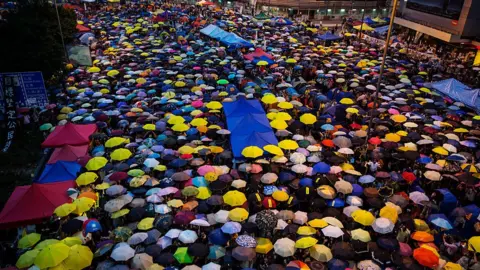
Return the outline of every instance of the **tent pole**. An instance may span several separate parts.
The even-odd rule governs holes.
[[[396,9],[397,9],[398,0],[394,0],[393,6],[390,18],[390,22],[383,52],[382,62],[381,65],[378,79],[374,96],[374,100],[373,107],[370,112],[370,117],[368,126],[367,135],[365,140],[365,144],[368,143],[368,140],[371,136],[371,131],[373,123],[373,113],[374,111],[377,107],[379,90],[381,86],[382,77],[383,77],[384,70],[389,44],[390,39],[394,21]],[[365,156],[367,152],[368,151],[365,151]]]

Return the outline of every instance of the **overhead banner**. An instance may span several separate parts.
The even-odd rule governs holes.
[[[71,63],[72,64],[77,67],[80,66],[92,66],[92,61],[90,52],[90,48],[88,46],[78,45],[77,46],[73,46],[67,47],[68,56]]]
[[[5,108],[6,124],[6,139],[5,143],[2,148],[2,152],[7,152],[11,145],[13,141],[16,127],[16,122],[17,118],[16,115],[15,88],[19,87],[18,77],[14,75],[4,75],[0,81],[0,86],[2,86],[2,94],[4,98],[2,100],[4,103]]]
[[[43,108],[48,104],[48,97],[44,82],[43,77],[41,72],[22,72],[18,73],[0,73],[0,80],[2,84],[0,84],[0,120],[4,120],[5,113],[7,104],[6,105],[5,89],[3,89],[3,80],[5,76],[11,77],[15,83],[13,87],[13,92],[15,99],[16,107],[33,107],[35,106]]]

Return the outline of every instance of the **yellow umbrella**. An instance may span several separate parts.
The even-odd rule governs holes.
[[[41,235],[37,233],[31,233],[22,237],[18,242],[17,247],[21,249],[24,249],[32,247],[41,240]]]
[[[324,245],[317,244],[309,248],[310,255],[312,258],[318,261],[322,262],[326,262],[330,261],[333,257],[330,248]]]
[[[88,161],[85,167],[90,171],[96,171],[104,167],[108,162],[108,161],[106,158],[102,157],[94,157]]]
[[[273,104],[278,102],[278,101],[275,96],[271,94],[267,94],[262,97],[261,101],[266,104]]]
[[[317,120],[316,116],[312,114],[308,113],[306,113],[301,116],[300,117],[300,121],[305,124],[308,125],[314,124]]]
[[[112,212],[111,218],[113,219],[118,218],[124,216],[130,212],[130,210],[128,209],[122,209],[118,211],[117,211],[113,213]]]
[[[429,231],[429,229],[430,229],[428,225],[424,220],[420,219],[414,219],[414,224],[415,230],[420,231]]]
[[[66,245],[62,243],[57,243],[46,247],[39,252],[35,259],[34,264],[41,269],[52,267],[56,266],[61,263],[68,257],[70,248]]]
[[[120,145],[126,143],[128,143],[129,140],[121,137],[115,137],[108,139],[105,143],[105,147],[108,148],[112,148]]]
[[[71,237],[67,237],[61,240],[61,242],[70,247],[74,246],[75,245],[82,245],[82,241],[79,237],[73,236]]]
[[[268,64],[268,62],[264,61],[259,61],[259,63],[258,61],[256,65],[259,66],[267,66]]]
[[[369,24],[364,23],[361,25],[354,26],[354,29],[358,30],[367,31],[372,31],[376,30],[368,25]]]
[[[172,127],[172,130],[178,132],[184,132],[188,130],[189,128],[189,126],[185,124],[181,123],[183,124],[177,124]]]
[[[303,236],[309,235],[313,235],[316,234],[317,230],[312,227],[308,226],[300,226],[297,230],[297,232],[296,233]]]
[[[153,264],[146,269],[147,270],[163,270],[166,269],[162,266],[158,264]]]
[[[100,72],[100,68],[96,67],[92,67],[88,69],[87,72],[90,73],[96,73]]]
[[[380,211],[379,215],[382,217],[389,219],[394,224],[397,222],[398,218],[398,213],[396,209],[394,207],[390,206],[384,206]]]
[[[309,225],[314,228],[323,228],[328,226],[328,223],[325,221],[321,219],[317,219],[319,218],[315,219],[314,219],[308,222],[308,226]]]
[[[278,112],[277,114],[276,112],[274,119],[277,120],[277,119],[280,120],[288,121],[292,119],[291,115],[286,112]]]
[[[178,150],[178,152],[181,154],[190,154],[194,153],[195,149],[187,145],[185,145],[181,147]]]
[[[468,241],[468,250],[472,251],[476,251],[474,252],[479,253],[480,251],[480,236],[473,236],[475,237],[471,237]]]
[[[145,124],[143,127],[144,131],[145,130],[153,131],[157,129],[156,128],[154,124]]]
[[[288,139],[287,139],[280,142],[279,142],[278,146],[283,149],[286,150],[294,150],[300,147],[299,146],[295,141]]]
[[[240,206],[244,204],[247,200],[245,194],[236,190],[235,190],[227,192],[224,196],[223,194],[223,200],[225,204],[232,206]]]
[[[209,123],[203,118],[197,118],[193,119],[190,123],[191,125],[195,127],[200,126],[205,126]]]
[[[88,185],[95,182],[98,178],[98,176],[96,173],[92,172],[86,172],[81,174],[77,177],[76,182],[78,186],[83,186]]]
[[[207,188],[209,187],[199,187],[198,190],[199,192],[196,196],[196,198],[203,200],[205,200],[211,197],[211,191]]]
[[[248,211],[243,208],[238,207],[230,211],[229,212],[228,217],[233,221],[241,222],[247,219],[249,215]]]
[[[88,211],[95,205],[95,201],[92,199],[87,197],[84,197],[74,200],[72,204],[76,205],[76,209],[72,212],[78,215],[80,215],[87,211]]]
[[[443,268],[445,270],[461,270],[463,269],[461,265],[455,263],[449,262],[447,262]]]
[[[104,183],[98,184],[95,186],[96,191],[97,190],[105,190],[109,188],[110,186],[110,184],[105,182]]]
[[[39,250],[41,250],[48,246],[61,242],[59,240],[55,239],[47,239],[45,240],[44,240],[37,244],[34,249]]]
[[[142,78],[138,78],[135,80],[137,84],[142,84],[146,83],[146,79]]]
[[[76,205],[69,203],[65,203],[59,206],[54,210],[54,214],[59,217],[64,217],[68,215],[73,212],[76,208]]]
[[[119,74],[119,71],[117,70],[111,70],[107,72],[107,76],[113,77]]]
[[[407,121],[407,117],[403,115],[399,114],[395,115],[393,115],[391,116],[391,120],[397,123],[403,123]]]
[[[283,202],[288,200],[289,198],[289,194],[282,190],[277,190],[273,192],[272,196],[276,201]]]
[[[355,211],[351,214],[351,216],[354,221],[361,224],[365,226],[369,226],[373,224],[375,220],[375,217],[369,212],[365,210],[360,209]]]
[[[140,221],[137,225],[137,228],[140,230],[148,230],[152,228],[153,228],[153,226],[154,218],[150,217],[149,218],[145,218]]]
[[[219,102],[217,101],[212,101],[208,103],[207,102],[206,107],[209,109],[220,109],[224,106]]]
[[[341,104],[350,105],[355,103],[352,99],[348,98],[342,98],[340,101]]]
[[[169,117],[167,123],[172,125],[181,124],[185,122],[185,120],[182,116],[178,116],[174,115]]]
[[[291,58],[288,59],[284,62],[292,64],[298,63],[297,62],[295,59]]]
[[[117,161],[121,161],[129,159],[132,155],[132,154],[129,149],[124,148],[120,148],[113,151],[110,156],[112,160]]]
[[[463,128],[457,128],[453,130],[454,132],[461,133],[468,133],[469,131],[467,129]]]
[[[91,263],[93,259],[93,254],[89,247],[80,245],[75,245],[70,248],[69,254],[67,258],[64,262],[65,266],[70,269],[83,269],[91,265]]]
[[[346,111],[347,113],[358,114],[359,112],[359,110],[355,108],[347,108]]]
[[[371,237],[368,231],[361,229],[356,229],[351,231],[351,235],[353,240],[358,240],[367,243],[371,241]]]
[[[301,238],[295,242],[295,248],[300,248],[302,249],[309,248],[315,245],[318,241],[318,240],[310,236],[305,237]]]
[[[256,146],[247,146],[249,147],[245,147],[242,151],[242,155],[247,158],[256,158],[263,155],[263,150],[260,148]]]
[[[439,146],[435,147],[432,151],[435,153],[437,153],[437,154],[446,156],[450,154],[449,153],[445,148],[441,146]]]
[[[271,145],[266,145],[262,148],[266,151],[271,154],[278,156],[284,156],[284,154],[281,148],[275,145],[269,144]]]
[[[283,109],[292,109],[293,107],[293,106],[290,102],[282,101],[284,102],[280,102],[276,105],[280,108]]]
[[[138,187],[143,186],[148,180],[149,179],[147,175],[143,175],[140,177],[135,177],[129,182],[130,186],[135,188]]]
[[[225,150],[222,147],[218,146],[209,146],[210,149],[212,153],[217,154],[221,153]]]
[[[401,138],[398,134],[393,133],[390,133],[386,134],[385,138],[387,141],[394,142],[398,142],[402,139]]]
[[[32,249],[34,250],[30,250],[22,254],[17,261],[15,266],[20,269],[27,268],[34,264],[35,259],[38,255],[40,252],[40,250]]]
[[[271,120],[270,125],[271,127],[276,129],[279,130],[283,130],[287,128],[288,126],[288,125],[284,120],[276,119],[272,121]]]
[[[185,87],[186,85],[186,83],[182,81],[178,81],[174,83],[175,87]]]
[[[256,239],[257,243],[257,247],[256,245],[255,250],[257,253],[263,254],[266,254],[270,252],[273,248],[273,245],[270,239],[266,238],[258,238]]]
[[[183,206],[184,203],[180,200],[178,199],[174,199],[169,201],[168,200],[167,205],[171,207],[178,208],[182,206]]]
[[[204,177],[207,181],[212,182],[217,180],[218,179],[218,175],[214,172],[209,172],[205,174]]]

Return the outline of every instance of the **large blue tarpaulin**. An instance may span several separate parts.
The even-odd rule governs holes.
[[[374,29],[374,31],[380,34],[382,34],[388,31],[389,27],[389,25],[385,25],[385,26],[378,27]]]
[[[224,110],[227,120],[227,124],[228,128],[231,132],[231,138],[232,150],[235,157],[242,157],[241,151],[248,146],[257,146],[261,148],[266,145],[271,144],[277,145],[278,142],[262,107],[258,100],[248,100],[244,98],[241,98],[234,102],[227,102],[223,103]]]
[[[34,182],[42,184],[47,183],[58,182],[70,180],[73,180],[77,178],[77,174],[80,170],[82,166],[78,163],[74,161],[73,162],[67,161],[58,161],[57,163],[51,164],[46,165],[44,170],[40,177]]]
[[[200,30],[200,32],[210,37],[218,40],[222,43],[230,47],[234,47],[238,48],[243,47],[253,47],[253,44],[245,40],[237,35],[233,33],[228,32],[215,25],[210,24],[206,27]]]
[[[480,93],[480,89],[472,89],[455,79],[448,79],[429,84],[428,86],[432,87],[432,88],[456,101],[462,102],[463,104],[476,110],[480,110],[480,101],[479,97]]]
[[[335,35],[329,32],[324,33],[326,34],[320,35],[317,37],[321,40],[328,41],[342,39],[342,37]]]

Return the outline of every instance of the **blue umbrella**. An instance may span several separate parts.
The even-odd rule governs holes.
[[[329,172],[330,170],[330,165],[327,164],[323,162],[319,162],[313,166],[312,174],[318,173],[325,174]]]
[[[225,223],[221,228],[222,232],[223,232],[227,234],[233,234],[238,233],[241,231],[242,227],[240,223],[236,222],[233,222],[232,221]]]
[[[275,186],[271,185],[266,185],[268,186],[264,186],[263,193],[266,195],[271,195],[277,190],[279,189]]]
[[[226,250],[224,247],[217,245],[212,245],[214,246],[210,246],[209,251],[208,259],[215,260],[220,258],[226,255]]]
[[[278,180],[283,183],[286,182],[288,182],[294,180],[296,177],[295,173],[291,171],[284,171],[280,172]]]
[[[336,208],[341,208],[345,206],[345,202],[342,199],[336,198],[332,200],[328,200],[326,201],[327,205],[328,206]]]
[[[426,157],[422,157],[418,159],[417,160],[418,163],[427,164],[432,162],[433,160],[429,157],[428,157],[424,156]]]
[[[221,229],[214,229],[208,236],[208,238],[211,243],[215,245],[222,245],[220,246],[227,245],[225,244],[229,241],[229,237],[227,234],[223,233]]]
[[[310,178],[302,178],[301,180],[300,178],[299,185],[301,187],[309,186],[309,187],[313,186],[313,180]]]
[[[433,214],[428,217],[428,221],[437,226],[448,230],[452,229],[453,227],[447,217],[443,214]]]
[[[364,175],[359,178],[359,182],[364,184],[371,183],[375,181],[375,178],[373,176],[369,175]]]
[[[363,193],[363,189],[360,185],[356,184],[352,184],[353,189],[352,194],[354,196],[361,196]]]
[[[347,268],[348,267],[348,263],[342,260],[334,258],[328,262],[328,269],[333,270],[343,270]]]
[[[208,185],[208,184],[204,177],[200,176],[196,177],[192,179],[192,184],[197,187],[207,187]]]
[[[459,154],[453,154],[449,156],[445,159],[447,160],[452,161],[466,161],[466,158],[463,156]]]
[[[179,168],[184,166],[188,163],[187,161],[183,159],[178,158],[174,160],[169,163],[169,166],[175,168]]]
[[[326,131],[329,131],[334,130],[334,126],[330,124],[325,124],[321,126],[321,130],[322,129]]]

